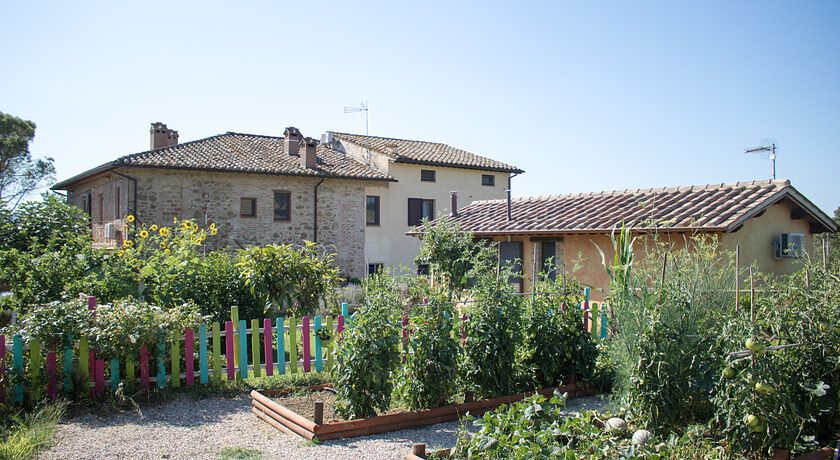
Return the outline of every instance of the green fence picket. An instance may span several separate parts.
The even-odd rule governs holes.
[[[259,319],[251,319],[251,360],[253,368],[253,377],[261,377],[260,343]]]
[[[81,382],[84,386],[83,388],[86,393],[87,389],[87,385],[90,380],[89,343],[87,337],[81,337],[79,344],[79,373]]]
[[[597,339],[600,333],[599,328],[600,323],[599,318],[600,310],[600,306],[597,302],[592,302],[591,311],[591,334],[593,339]]]
[[[30,340],[29,345],[29,366],[30,382],[31,386],[30,391],[30,395],[33,401],[39,401],[41,397],[41,383],[40,374],[43,366],[41,356],[42,347],[40,342],[36,340]]]
[[[296,374],[298,371],[297,332],[297,318],[291,317],[289,320],[289,353],[290,359],[289,363],[290,373]]]
[[[239,366],[240,348],[240,342],[238,337],[239,319],[239,315],[238,306],[231,306],[230,310],[231,312],[231,320],[234,326],[234,334],[233,338],[234,352],[234,366]]]
[[[125,358],[125,368],[126,382],[125,387],[133,389],[135,385],[136,377],[135,361],[133,356],[129,356]]]
[[[177,335],[172,339],[171,354],[170,358],[171,360],[171,375],[170,379],[172,388],[176,388],[180,387],[180,343],[179,338]]]
[[[336,332],[333,327],[333,319],[331,316],[327,316],[326,321],[326,331],[330,338],[324,345],[324,351],[322,352],[326,354],[326,362],[325,367],[328,372],[331,371],[333,364],[333,355],[332,351],[334,342],[335,342]]]

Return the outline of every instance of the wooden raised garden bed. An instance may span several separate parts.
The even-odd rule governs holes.
[[[364,419],[341,421],[324,421],[323,410],[323,402],[315,401],[312,420],[275,401],[265,392],[254,390],[250,392],[253,413],[262,420],[285,433],[298,435],[308,440],[316,439],[323,440],[346,438],[395,431],[421,426],[456,420],[468,412],[472,415],[478,415],[502,405],[518,401],[535,393],[529,392],[478,401],[467,402],[423,410],[376,416]],[[589,389],[580,389],[574,383],[556,387],[562,393],[567,393],[569,398],[591,395],[595,392]],[[538,392],[549,397],[553,392],[555,387],[539,389]]]

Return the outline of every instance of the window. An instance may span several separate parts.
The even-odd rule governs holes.
[[[104,198],[102,193],[99,193],[97,197],[98,201],[98,210],[97,208],[98,220],[99,222],[103,222],[105,217],[104,212]]]
[[[801,258],[804,254],[804,233],[784,233],[775,238],[774,244],[774,254],[775,258]]]
[[[90,217],[92,217],[92,197],[91,192],[85,192],[82,196],[82,208],[85,213]]]
[[[524,289],[522,274],[523,246],[521,241],[506,242],[499,242],[500,260],[502,266],[510,265],[512,272],[509,278],[509,282],[514,285],[515,289],[521,293]]]
[[[417,267],[417,275],[420,276],[429,276],[430,274],[430,266],[431,265],[423,263],[425,264],[418,264]]]
[[[482,177],[481,182],[483,186],[495,186],[495,175],[483,174]]]
[[[369,264],[368,265],[368,276],[371,276],[375,274],[379,273],[383,271],[384,265],[383,263],[371,263]]]
[[[291,192],[275,191],[274,194],[274,221],[286,221],[290,220],[291,198]]]
[[[380,196],[366,196],[366,224],[370,226],[375,226],[380,225]]]
[[[240,198],[240,217],[256,217],[256,198]]]
[[[436,180],[436,171],[432,170],[421,170],[421,181],[431,182],[435,182]]]
[[[556,243],[553,241],[543,241],[541,244],[541,257],[542,255],[541,271],[547,275],[550,280],[555,281],[556,279],[556,267],[558,266],[558,262],[556,259]]]
[[[417,198],[408,198],[408,225],[413,227],[421,224],[422,220],[425,218],[430,219],[434,219],[434,200]]]

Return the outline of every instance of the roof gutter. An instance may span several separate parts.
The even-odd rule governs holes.
[[[507,221],[512,221],[512,208],[511,210],[512,205],[511,201],[512,201],[511,197],[512,187],[512,178],[522,173],[520,172],[514,172],[508,176],[508,186],[506,191],[507,199]]]

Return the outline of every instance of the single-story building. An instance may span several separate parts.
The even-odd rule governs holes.
[[[574,274],[578,280],[594,288],[593,297],[600,299],[609,282],[596,245],[611,259],[614,254],[609,234],[623,222],[637,235],[653,235],[680,246],[692,235],[701,234],[716,235],[723,249],[732,250],[740,246],[740,259],[743,266],[755,263],[759,270],[779,275],[799,269],[801,253],[813,251],[814,234],[838,231],[835,221],[793,187],[788,180],[765,180],[747,182],[562,195],[476,201],[452,213],[452,217],[464,231],[472,232],[476,237],[499,241],[502,260],[521,260],[525,279],[516,281],[521,291],[529,290],[535,254],[537,271],[541,272],[551,258],[559,268],[570,268],[578,261],[581,269]],[[637,246],[637,252],[644,245],[642,240]]]

